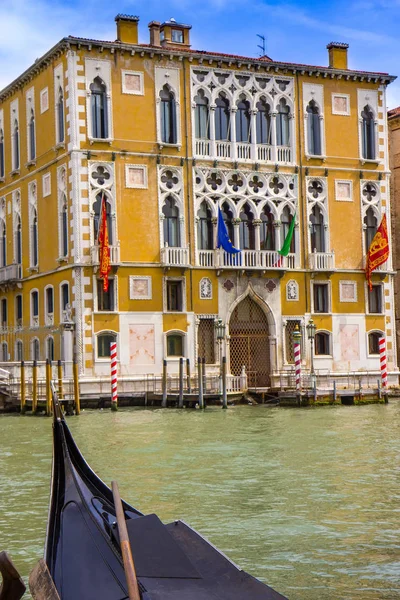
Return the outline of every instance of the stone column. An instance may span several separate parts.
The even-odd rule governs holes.
[[[251,135],[251,160],[255,162],[259,161],[258,160],[257,151],[257,137],[256,122],[256,118],[258,111],[256,110],[252,110],[251,113],[251,121],[250,125]]]
[[[210,120],[209,124],[210,128],[210,154],[212,158],[217,158],[217,155],[215,139],[215,113],[216,105],[211,103],[210,108]]]
[[[231,108],[230,119],[230,132],[232,155],[232,160],[235,161],[237,160],[236,134],[236,117],[237,107],[235,106]]]
[[[271,116],[271,156],[272,162],[276,163],[277,161],[277,144],[276,125],[276,121],[277,113],[272,111]]]

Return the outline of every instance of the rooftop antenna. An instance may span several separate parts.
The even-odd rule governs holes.
[[[266,54],[266,40],[265,36],[260,34],[256,34],[260,39],[261,44],[257,44],[257,47],[261,50],[260,57],[265,56]]]

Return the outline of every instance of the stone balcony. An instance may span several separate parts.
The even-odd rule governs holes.
[[[0,284],[10,283],[20,281],[22,278],[22,265],[20,264],[14,263],[1,268],[0,269]]]
[[[334,252],[318,252],[314,251],[308,258],[308,265],[310,270],[317,271],[324,271],[329,272],[335,270],[335,256]]]
[[[269,144],[254,144],[243,142],[236,142],[214,140],[198,139],[195,142],[195,154],[197,158],[238,161],[241,162],[249,162],[291,164],[293,159],[293,152],[291,146],[273,146]]]
[[[161,264],[165,267],[180,267],[187,268],[189,265],[189,248],[175,247],[167,247],[161,248],[160,254]]]
[[[112,266],[119,265],[120,261],[120,248],[119,244],[115,245],[109,246],[110,252],[110,262]],[[94,267],[99,265],[99,249],[100,249],[99,245],[95,245],[91,247],[91,263]]]
[[[237,254],[231,254],[219,249],[214,250],[199,250],[197,254],[197,265],[206,268],[229,269],[262,270],[292,270],[296,268],[295,254],[290,254],[286,257],[282,257],[277,251],[251,250],[243,250]]]

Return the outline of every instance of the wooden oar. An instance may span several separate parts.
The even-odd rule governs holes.
[[[140,593],[130,544],[123,507],[117,483],[116,481],[112,481],[112,489],[117,520],[120,542],[121,551],[128,588],[129,600],[140,600]]]
[[[21,579],[19,574],[6,552],[0,552],[0,572],[3,579],[3,583],[0,587],[0,600],[20,600],[26,591],[26,587]]]

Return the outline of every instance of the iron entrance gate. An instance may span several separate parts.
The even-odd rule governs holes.
[[[234,309],[231,317],[229,326],[230,342],[230,361],[231,373],[239,376],[244,365],[248,376],[248,383],[249,387],[259,386],[260,387],[268,387],[270,384],[270,361],[269,330],[267,318],[260,306],[248,296]]]

